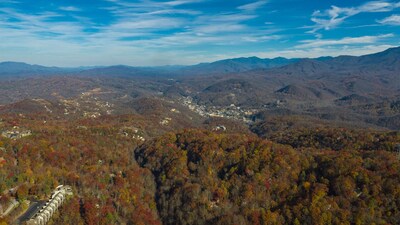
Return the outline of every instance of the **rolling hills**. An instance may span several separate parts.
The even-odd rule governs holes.
[[[400,86],[399,47],[379,53],[358,57],[346,56],[311,59],[282,59],[239,58],[191,66],[147,67],[116,66],[66,69],[16,63],[0,63],[0,193],[0,204],[3,208],[12,198],[26,205],[26,199],[46,199],[58,184],[69,184],[75,193],[52,218],[53,224],[307,224],[396,224],[400,221],[399,196],[400,164],[396,153],[400,139]],[[0,223],[12,223],[23,210],[20,206],[11,215],[0,219]],[[6,135],[21,132],[27,135]],[[10,195],[7,190],[15,190]]]
[[[141,108],[139,99],[144,98],[162,99],[180,104],[183,98],[192,98],[194,103],[204,110],[212,111],[214,107],[223,112],[233,105],[244,110],[272,112],[278,109],[285,109],[292,115],[308,115],[317,118],[335,121],[351,121],[355,123],[375,125],[398,130],[398,112],[387,106],[400,100],[400,47],[373,54],[356,57],[352,56],[327,57],[312,59],[287,59],[283,58],[263,59],[255,57],[230,59],[190,66],[148,67],[117,66],[88,68],[59,68],[8,62],[0,64],[0,74],[4,75],[0,80],[0,104],[6,105],[27,99],[39,98],[55,101],[78,98],[81,94],[100,87],[104,93],[97,98],[121,107],[131,102],[136,102],[135,109]],[[25,75],[16,77],[12,74]]]

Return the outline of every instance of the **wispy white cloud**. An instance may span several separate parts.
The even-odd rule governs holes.
[[[264,35],[260,36],[248,36],[243,38],[243,40],[250,42],[253,42],[258,43],[264,41],[279,40],[283,38],[283,36],[279,35]]]
[[[322,47],[299,49],[284,49],[280,50],[268,49],[267,51],[259,52],[248,52],[244,54],[242,53],[236,54],[238,55],[233,54],[229,57],[252,56],[257,56],[261,58],[272,58],[276,57],[297,58],[306,58],[304,57],[312,58],[316,58],[324,56],[333,56],[333,57],[342,55],[346,55],[359,56],[383,51],[389,48],[398,47],[394,45],[381,44],[383,45],[374,45],[352,46],[338,46],[326,47],[320,48]],[[226,55],[225,56],[221,56],[221,58],[226,58],[230,56]]]
[[[266,31],[254,31],[251,27],[246,25],[247,21],[257,18],[257,14],[253,12],[238,10],[212,14],[199,11],[179,8],[174,8],[177,6],[205,1],[206,0],[182,0],[163,2],[145,1],[129,2],[122,0],[107,0],[116,5],[108,9],[118,19],[109,26],[103,29],[103,33],[106,32],[108,36],[116,36],[125,37],[134,36],[139,32],[150,32],[144,39],[131,41],[130,43],[151,48],[166,48],[171,46],[208,44],[217,45],[229,45],[233,43],[256,41],[256,40],[263,42],[273,39],[267,38],[260,38],[270,34],[271,28]],[[174,29],[176,27],[177,31],[164,35],[161,37],[157,34],[152,35],[153,30],[156,34],[161,29]],[[180,13],[185,14],[185,16],[176,16]],[[254,6],[261,5],[258,1]],[[250,9],[250,5],[244,8]]]
[[[193,28],[193,31],[197,33],[206,34],[214,33],[233,32],[242,31],[246,29],[247,27],[243,25],[237,24],[227,24],[221,23],[223,24],[214,24],[197,26]]]
[[[172,6],[176,6],[186,4],[191,4],[201,2],[205,0],[176,0],[174,1],[165,2],[164,4]]]
[[[144,29],[158,30],[165,29],[169,29],[179,27],[183,25],[183,21],[181,19],[173,18],[164,18],[166,17],[160,18],[159,18],[154,17],[150,18],[138,20],[133,19],[129,20],[123,20],[116,23],[107,28],[108,29],[124,30],[127,32],[135,33],[135,30]]]
[[[198,22],[205,23],[213,23],[228,22],[237,23],[250,20],[255,18],[259,16],[255,14],[231,13],[225,14],[227,13],[224,14],[218,14],[210,15],[198,16],[200,17],[196,18],[195,23],[200,23]]]
[[[211,62],[215,61],[229,58],[248,57],[256,56],[260,58],[273,58],[277,57],[296,58],[316,58],[324,56],[335,56],[346,55],[359,56],[378,52],[383,51],[389,48],[396,47],[392,45],[367,45],[363,46],[351,47],[347,46],[338,46],[326,48],[319,48],[297,49],[285,49],[277,50],[273,48],[266,49],[265,51],[255,51],[245,52],[234,50],[226,52],[222,54],[210,54],[202,55],[202,52],[196,52],[197,55],[202,56],[200,59],[203,62]],[[192,56],[188,58],[186,65],[187,64],[194,64],[192,62],[196,62],[196,58]]]
[[[264,0],[260,0],[262,1],[258,1],[251,3],[239,6],[238,9],[243,10],[249,11],[253,11],[258,9],[266,4],[267,4],[268,1]]]
[[[398,7],[398,3],[382,1],[370,1],[372,2],[368,2],[354,9],[360,13],[363,12],[387,12],[392,10],[397,7]]]
[[[81,11],[81,9],[77,7],[73,6],[63,6],[59,8],[60,10],[64,11],[77,12]]]
[[[400,24],[400,15],[392,15],[390,16],[385,18],[381,20],[378,20],[379,23],[387,25],[394,25],[399,26]]]
[[[72,6],[53,8],[54,11],[46,11],[26,12],[13,8],[0,8],[0,28],[1,38],[0,47],[1,51],[0,60],[14,60],[42,64],[63,66],[122,63],[132,65],[188,64],[207,60],[207,49],[197,52],[187,49],[196,49],[200,46],[211,46],[220,47],[245,45],[247,43],[262,43],[282,38],[272,26],[266,26],[261,21],[263,29],[252,27],[247,23],[259,16],[256,12],[235,8],[217,13],[202,12],[200,8],[193,9],[185,5],[201,2],[197,0],[160,2],[144,0],[140,1],[108,0],[108,4],[100,10],[107,10],[111,17],[106,23],[96,23],[89,17],[84,17],[81,12],[85,12],[85,8]],[[100,53],[94,55],[94,51]]]
[[[161,10],[158,10],[149,12],[148,14],[151,15],[175,15],[179,14],[188,15],[198,15],[202,14],[202,12],[194,10],[190,10],[172,9],[165,9]]]
[[[66,21],[48,22],[54,19],[62,16],[63,15],[58,13],[52,12],[44,12],[33,14],[20,13],[10,8],[0,8],[0,13],[3,13],[2,18],[0,21],[4,25],[0,27],[3,31],[2,36],[7,36],[14,31],[21,32],[25,36],[36,36],[38,35],[44,38],[49,35],[57,35],[64,36],[64,38],[75,36],[80,34],[82,35],[84,34],[80,32],[85,28],[82,25],[76,22],[64,22]],[[6,22],[9,20],[14,20],[13,23]]]
[[[5,4],[7,3],[10,4],[17,4],[21,2],[14,0],[2,0],[1,2]]]
[[[311,19],[316,25],[310,26],[313,28],[311,32],[313,33],[317,31],[322,29],[329,30],[337,27],[341,24],[347,19],[358,14],[363,13],[371,13],[384,12],[388,12],[400,7],[400,3],[395,2],[381,1],[370,1],[356,7],[343,7],[331,6],[331,8],[324,11],[320,11],[318,10],[313,12]]]
[[[373,44],[383,40],[382,39],[394,37],[394,34],[385,34],[383,35],[372,36],[350,37],[346,37],[341,39],[335,40],[329,39],[305,40],[301,41],[302,44],[296,46],[296,48],[314,48],[327,46],[344,45],[366,44]]]
[[[150,9],[163,9],[178,6],[189,4],[198,3],[205,1],[206,0],[176,0],[163,2],[147,0],[141,0],[133,2],[128,1],[124,0],[104,0],[116,5],[123,6],[129,8],[134,8],[139,11],[146,11]]]

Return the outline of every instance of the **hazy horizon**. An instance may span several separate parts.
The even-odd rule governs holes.
[[[246,57],[273,58],[277,57],[294,58],[314,58],[324,56],[353,55],[358,56],[378,52],[399,45],[400,1],[332,1],[326,2],[314,1],[304,5],[301,0],[239,1],[180,0],[160,1],[148,1],[110,0],[77,2],[64,0],[55,2],[41,1],[33,1],[5,0],[0,7],[0,31],[2,35],[2,41],[0,45],[0,61],[14,61],[49,66],[69,67],[86,66],[103,66],[119,64],[133,66],[191,65],[199,63],[216,61],[229,58]]]
[[[130,64],[131,65],[124,64],[120,64],[98,65],[85,65],[69,66],[65,66],[67,67],[53,65],[37,64],[27,62],[15,61],[0,61],[0,63],[22,63],[30,65],[36,66],[55,67],[68,69],[68,68],[72,69],[77,68],[99,68],[104,67],[119,66],[140,67],[144,68],[161,67],[178,67],[193,66],[201,64],[211,63],[219,61],[234,59],[246,58],[250,58],[255,57],[261,59],[268,59],[272,60],[277,58],[296,59],[314,59],[328,57],[338,57],[336,56],[325,55],[314,58],[304,57],[292,58],[288,58],[280,56],[279,56],[272,58],[262,58],[255,56],[240,56],[236,58],[225,58],[214,61],[211,61],[199,62],[195,64],[179,64],[181,65],[176,64],[154,65],[155,66],[147,65],[149,66]],[[337,55],[340,56],[358,56],[369,55],[367,54],[364,54],[360,55]],[[379,51],[380,52],[372,52],[368,54],[375,54],[383,51]],[[400,46],[393,46],[395,47],[390,47],[393,48],[400,48]],[[382,50],[385,51],[391,48]]]

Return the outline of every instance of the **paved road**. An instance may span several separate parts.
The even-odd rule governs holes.
[[[26,212],[22,215],[15,221],[17,225],[23,222],[28,220],[36,214],[45,203],[47,201],[36,201],[31,203],[29,207]]]

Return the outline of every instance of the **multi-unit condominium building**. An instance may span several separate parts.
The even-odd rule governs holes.
[[[45,225],[50,219],[54,213],[64,202],[68,194],[69,195],[73,195],[72,190],[70,186],[67,186],[61,185],[56,188],[51,197],[41,208],[33,217],[26,222],[27,225]]]

